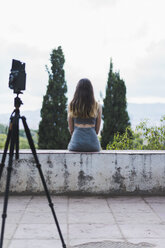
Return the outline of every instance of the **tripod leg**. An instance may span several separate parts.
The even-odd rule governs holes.
[[[17,117],[16,126],[16,137],[15,146],[16,150],[15,157],[17,159],[19,159],[19,117]]]
[[[9,127],[9,128],[6,141],[5,144],[4,152],[3,153],[1,162],[0,167],[0,181],[1,179],[2,173],[5,165],[4,162],[5,164],[6,154],[7,156],[7,151],[8,149],[11,136],[11,124],[12,126],[11,121]]]
[[[7,215],[7,211],[8,201],[9,192],[11,176],[12,166],[14,150],[15,140],[14,132],[16,131],[14,127],[15,127],[14,122],[11,129],[11,139],[10,144],[9,161],[7,171],[7,177],[5,193],[4,203],[3,207],[2,222],[1,231],[0,244],[0,248],[4,247],[3,246],[3,242],[5,227],[5,223]]]
[[[27,124],[26,119],[25,117],[21,117],[22,119],[25,130],[26,135],[29,143],[29,145],[32,151],[35,161],[37,165],[37,166],[44,188],[49,204],[50,207],[56,224],[58,231],[62,244],[63,248],[66,248],[66,245],[63,238],[61,230],[59,225],[58,220],[56,216],[53,204],[51,200],[51,199],[46,183],[41,167],[41,164],[39,162],[36,151],[34,144],[29,128]]]

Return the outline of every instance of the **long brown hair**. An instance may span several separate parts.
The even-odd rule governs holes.
[[[95,100],[94,96],[93,87],[90,81],[91,80],[84,78],[86,79],[81,79],[78,83],[75,91],[74,96],[69,106],[69,114],[73,117],[88,118],[92,117],[96,117],[98,108],[98,104]]]

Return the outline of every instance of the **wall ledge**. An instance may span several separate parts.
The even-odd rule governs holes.
[[[141,194],[154,195],[158,195],[165,194],[165,151],[161,150],[107,150],[103,150],[100,152],[71,152],[67,150],[37,150],[37,153],[48,188],[52,194],[65,194],[88,195],[137,195]],[[44,193],[43,187],[31,150],[20,150],[19,155],[19,160],[13,160],[13,166],[10,191],[15,194],[40,194]],[[3,193],[5,190],[8,160],[9,156],[7,155],[5,166],[0,183],[0,193]],[[4,151],[0,150],[0,162]]]
[[[165,154],[165,150],[102,150],[99,152],[77,152],[65,150],[57,150],[41,149],[37,149],[37,154]],[[19,152],[21,154],[30,154],[32,153],[30,149],[20,149]],[[3,150],[0,150],[0,154],[3,154]]]

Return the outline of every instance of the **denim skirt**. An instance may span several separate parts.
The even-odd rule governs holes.
[[[89,152],[96,152],[101,150],[101,147],[94,127],[86,128],[74,127],[74,131],[72,135],[71,139],[68,145],[68,150],[71,151]]]

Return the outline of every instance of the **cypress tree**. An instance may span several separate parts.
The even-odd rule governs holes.
[[[46,65],[46,67],[49,77],[49,79],[46,94],[43,98],[43,102],[41,112],[41,121],[39,125],[39,140],[38,145],[40,149],[66,149],[69,141],[70,135],[69,135],[67,119],[67,96],[66,98],[67,87],[65,79],[65,73],[63,68],[65,60],[61,46],[60,45],[57,49],[53,49],[50,55],[51,67],[51,72]]]
[[[111,144],[113,142],[114,134],[118,132],[121,134],[123,134],[128,126],[130,126],[130,123],[128,114],[127,110],[126,93],[126,89],[125,82],[121,79],[120,78],[120,74],[116,72],[114,74],[113,70],[113,66],[112,59],[110,61],[110,67],[106,89],[106,95],[103,101],[104,102],[103,107],[103,113],[102,117],[104,122],[103,127],[101,134],[101,144],[103,149],[106,149],[107,144]]]

